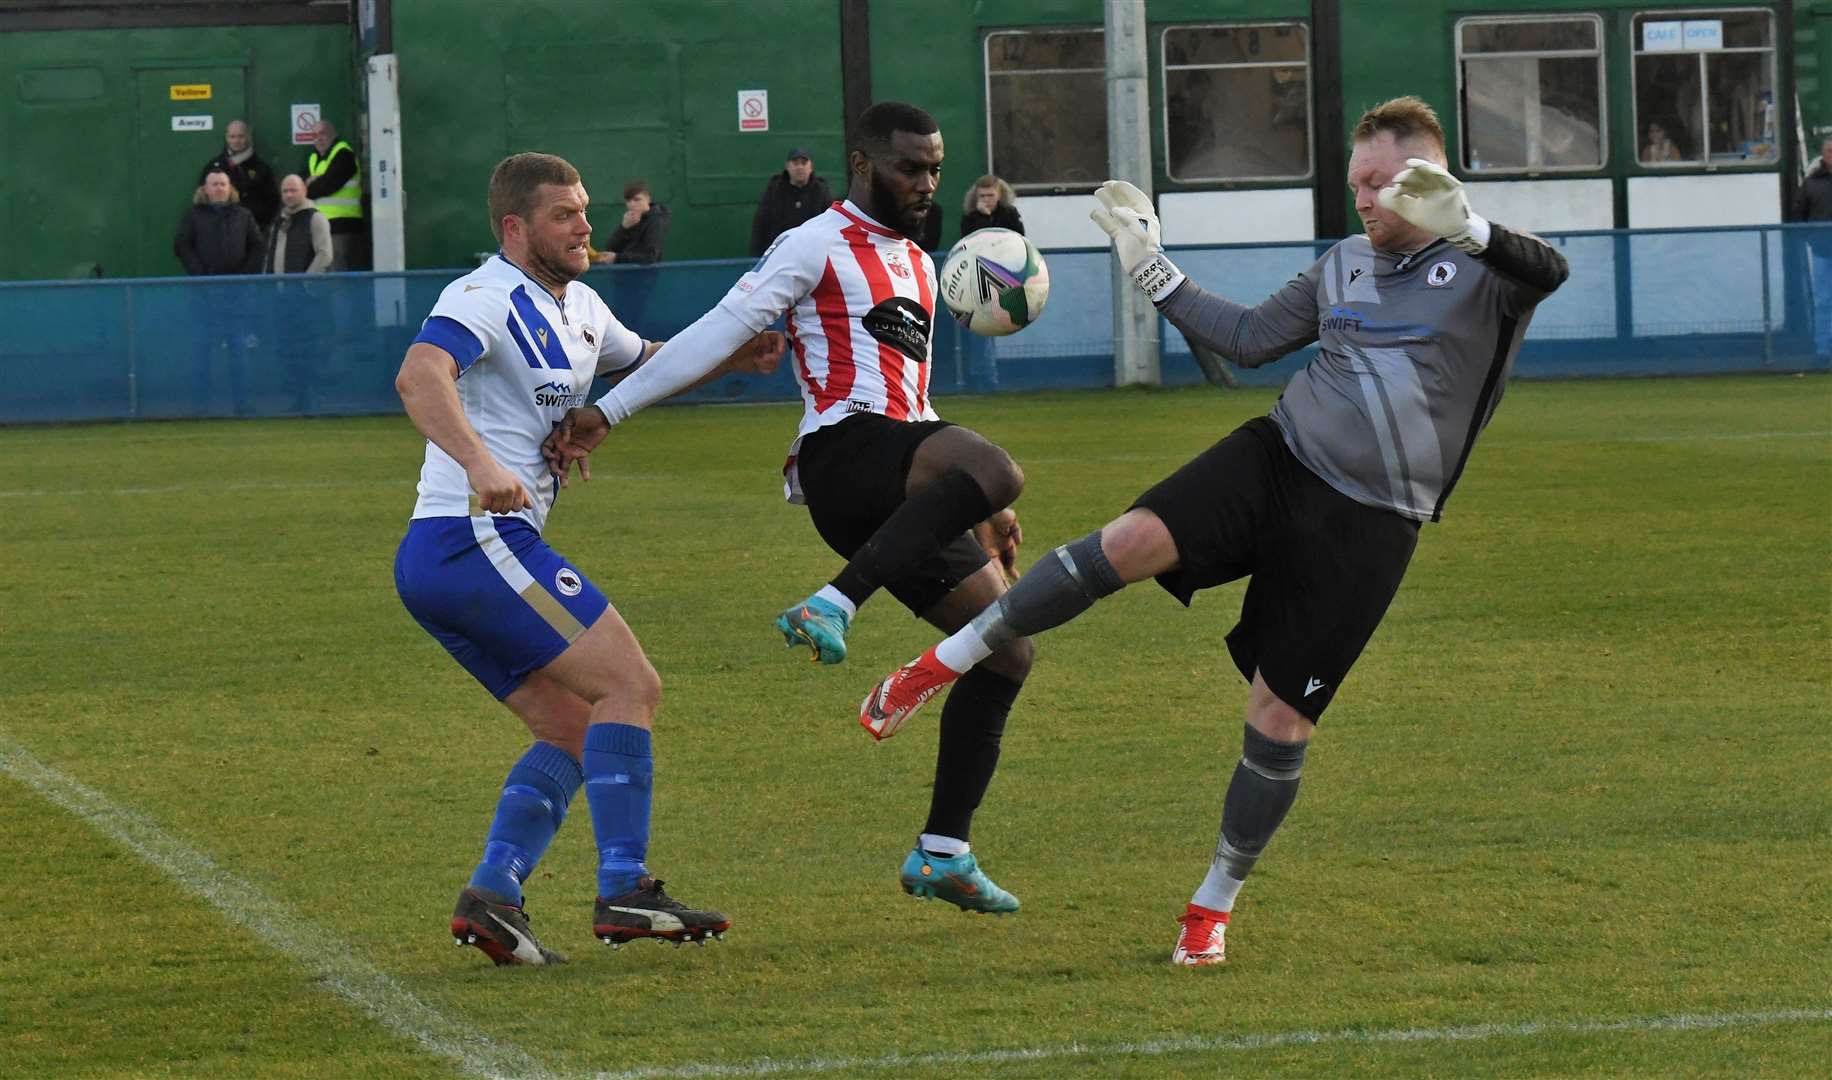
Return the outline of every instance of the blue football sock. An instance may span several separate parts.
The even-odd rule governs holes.
[[[600,723],[587,728],[583,757],[586,792],[599,853],[599,896],[609,900],[631,890],[647,871],[644,861],[649,833],[653,771],[650,731],[626,724]]]
[[[508,772],[480,863],[470,879],[470,885],[504,895],[519,903],[522,897],[521,886],[541,858],[564,819],[571,798],[584,781],[580,765],[566,751],[546,742],[536,742]]]

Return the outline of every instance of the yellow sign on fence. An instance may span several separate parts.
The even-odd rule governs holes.
[[[177,101],[191,101],[212,99],[212,84],[171,84],[169,88],[170,100]]]

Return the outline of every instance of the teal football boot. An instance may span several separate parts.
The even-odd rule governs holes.
[[[1000,915],[1018,912],[1021,901],[995,883],[979,868],[972,852],[966,852],[948,858],[927,853],[918,846],[909,853],[900,870],[900,883],[904,892],[922,899],[939,898],[954,904],[965,911]]]
[[[837,606],[814,595],[780,613],[774,625],[783,634],[786,646],[806,645],[812,650],[812,662],[830,665],[840,663],[847,656],[844,636],[849,626],[849,616]]]

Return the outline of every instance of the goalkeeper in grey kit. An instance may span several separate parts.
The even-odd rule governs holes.
[[[1195,591],[1249,576],[1239,622],[1226,637],[1232,660],[1249,684],[1243,751],[1225,795],[1218,846],[1210,868],[1180,919],[1172,963],[1198,967],[1223,961],[1225,930],[1243,881],[1295,800],[1308,739],[1394,597],[1425,521],[1438,521],[1478,435],[1493,414],[1533,311],[1568,275],[1566,260],[1540,239],[1487,221],[1471,211],[1461,184],[1447,172],[1442,128],[1429,104],[1404,96],[1371,108],[1355,126],[1348,178],[1366,234],[1339,242],[1303,273],[1254,308],[1232,303],[1189,282],[1161,250],[1159,224],[1148,197],[1123,180],[1104,183],[1091,216],[1109,235],[1116,255],[1163,315],[1191,340],[1245,366],[1260,365],[1315,342],[1319,354],[1292,378],[1271,414],[1247,422],[1138,498],[1129,510],[1096,532],[1052,551],[966,627],[883,680],[861,706],[861,724],[878,739],[890,736],[928,699],[1006,641],[1058,627],[1125,585],[1151,577],[1186,606]]]

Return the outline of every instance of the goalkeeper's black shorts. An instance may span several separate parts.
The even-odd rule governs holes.
[[[1228,633],[1227,644],[1237,668],[1249,681],[1257,669],[1273,693],[1303,716],[1318,720],[1379,624],[1399,586],[1416,545],[1419,523],[1389,510],[1366,506],[1336,491],[1294,457],[1274,421],[1262,416],[1246,423],[1140,496],[1133,507],[1149,509],[1165,523],[1179,552],[1179,567],[1158,577],[1159,584],[1187,606],[1196,591],[1250,576],[1238,624]]]

